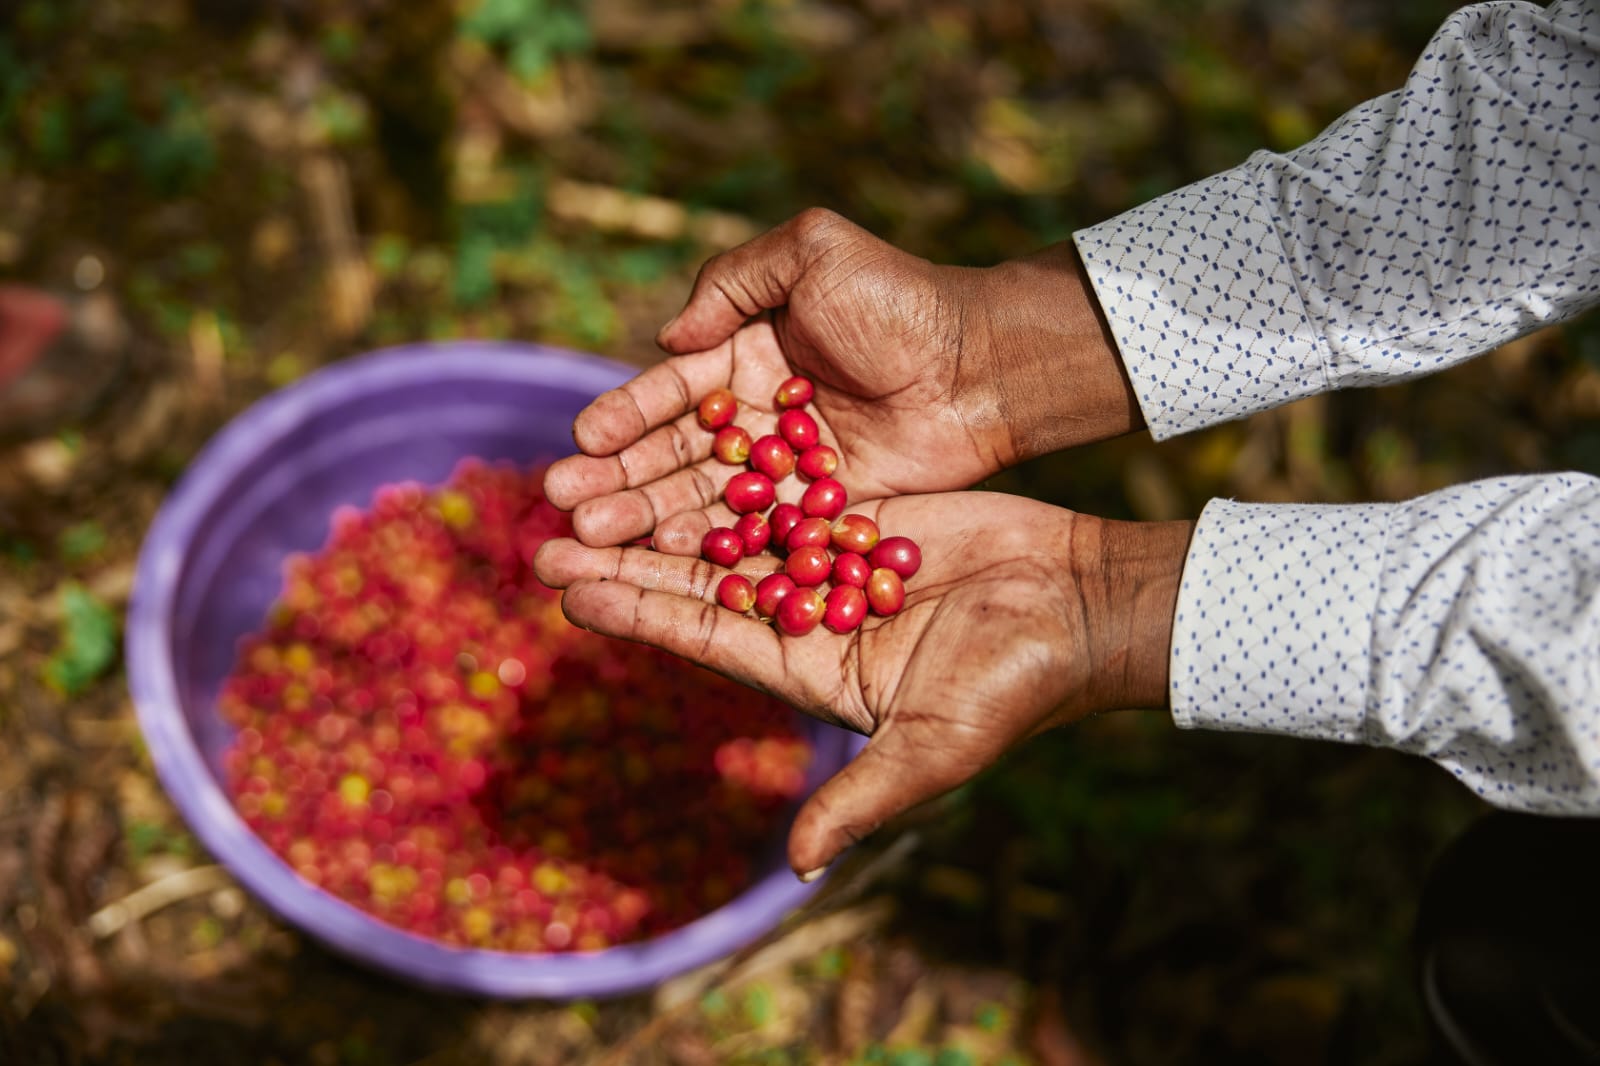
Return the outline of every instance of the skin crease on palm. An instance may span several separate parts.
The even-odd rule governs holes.
[[[656,645],[779,696],[802,710],[869,735],[867,749],[806,801],[790,833],[790,864],[808,878],[884,820],[969,780],[1023,738],[1098,710],[1165,704],[1171,618],[1192,523],[1116,524],[1015,497],[955,493],[1026,457],[1136,429],[1143,424],[1112,340],[1069,245],[986,269],[939,267],[900,251],[827,211],[810,211],[705,264],[683,311],[657,337],[671,357],[592,402],[572,428],[580,453],[551,465],[544,484],[551,503],[574,512],[575,540],[551,541],[535,561],[542,581],[564,589],[567,617],[594,631]],[[908,535],[923,547],[924,567],[908,582],[905,608],[843,637],[820,629],[797,639],[715,605],[715,586],[725,571],[697,558],[705,531],[736,520],[719,495],[739,468],[716,461],[695,407],[713,388],[728,387],[740,401],[737,423],[756,437],[775,431],[774,391],[796,372],[814,381],[813,413],[856,512],[877,518],[886,535]],[[774,556],[760,556],[738,568],[754,580],[779,565]],[[790,477],[777,486],[779,501],[797,501],[805,483]],[[653,549],[618,548],[649,535]]]
[[[768,624],[716,606],[714,589],[727,570],[701,560],[638,548],[590,547],[571,539],[548,542],[534,562],[541,580],[567,590],[563,608],[574,623],[597,632],[656,645],[769,692],[806,712],[870,735],[868,748],[805,803],[790,834],[790,863],[801,873],[819,869],[886,819],[969,780],[1022,739],[1103,709],[1157,705],[1164,699],[1166,636],[1142,631],[1170,620],[1177,584],[1167,560],[1186,549],[1190,523],[1110,523],[1026,499],[996,494],[963,493],[897,497],[853,509],[922,545],[924,565],[909,583],[903,610],[843,636],[819,629],[803,637],[782,637]],[[736,568],[754,581],[780,564],[775,557],[759,555]]]

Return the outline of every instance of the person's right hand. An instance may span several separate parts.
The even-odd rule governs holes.
[[[737,422],[757,436],[774,430],[774,389],[793,373],[809,377],[817,387],[812,407],[825,442],[840,454],[838,477],[854,500],[965,488],[1014,463],[1071,444],[1109,437],[1142,425],[1135,400],[1072,248],[1063,244],[1028,258],[985,269],[941,267],[898,250],[830,212],[813,209],[704,265],[685,308],[662,329],[657,341],[674,356],[597,399],[576,418],[573,434],[581,453],[552,465],[546,480],[546,495],[560,508],[573,510],[577,537],[594,547],[620,544],[650,534],[660,551],[694,555],[707,528],[729,516],[705,517],[735,469],[710,457],[712,434],[696,425],[695,406],[712,388],[729,387],[742,404]],[[789,482],[779,490],[795,496],[802,486]]]
[[[563,609],[570,621],[603,634],[646,642],[776,695],[798,709],[870,735],[866,749],[806,801],[791,830],[789,856],[796,873],[810,875],[891,816],[957,786],[983,770],[1013,746],[1047,728],[1102,710],[1165,705],[1172,618],[1192,523],[1111,522],[1019,497],[988,493],[945,493],[870,501],[852,509],[921,544],[923,567],[909,580],[903,609],[889,617],[872,617],[846,636],[820,628],[805,636],[781,636],[772,626],[716,605],[716,588],[727,571],[708,562],[635,547],[591,548],[567,538],[548,541],[535,556],[535,572],[548,585],[565,589]],[[738,570],[753,579],[780,564],[774,556],[744,559]]]

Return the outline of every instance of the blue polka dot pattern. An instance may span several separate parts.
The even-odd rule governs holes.
[[[1481,481],[1434,493],[1403,504],[1329,506],[1258,505],[1212,500],[1194,535],[1180,593],[1171,656],[1171,695],[1174,717],[1182,726],[1270,732],[1387,746],[1432,758],[1489,801],[1501,806],[1545,813],[1600,812],[1600,478],[1563,474]]]
[[[1600,298],[1600,77],[1600,3],[1566,0],[1544,10],[1520,3],[1489,3],[1461,9],[1440,29],[1400,90],[1354,108],[1307,145],[1287,154],[1257,153],[1244,163],[1074,235],[1128,370],[1144,416],[1157,440],[1331,389],[1376,384],[1432,372],[1573,314]]]
[[[1160,439],[1331,389],[1378,384],[1442,369],[1600,300],[1600,2],[1564,0],[1544,10],[1520,3],[1487,3],[1458,11],[1436,35],[1402,89],[1354,109],[1307,145],[1287,154],[1258,153],[1239,166],[1074,235],[1153,434]],[[1600,812],[1600,481],[1575,474],[1481,481],[1397,505],[1287,506],[1211,501],[1198,523],[1183,576],[1171,651],[1171,703],[1178,724],[1385,745],[1434,759],[1492,803],[1549,813]]]

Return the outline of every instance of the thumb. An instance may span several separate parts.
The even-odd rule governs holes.
[[[823,784],[804,802],[791,827],[788,845],[789,864],[804,881],[814,880],[843,850],[870,834],[887,820],[960,785],[975,773],[978,767],[964,767],[961,760],[927,756],[925,748],[919,758],[892,727],[873,738],[851,762]]]
[[[751,317],[787,303],[791,291],[814,263],[837,244],[869,236],[864,231],[827,209],[811,208],[742,245],[711,258],[702,266],[686,305],[657,335],[657,344],[674,355],[708,350],[728,339]]]

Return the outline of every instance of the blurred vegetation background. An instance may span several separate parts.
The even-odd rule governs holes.
[[[142,532],[200,444],[249,402],[347,354],[429,338],[502,337],[573,346],[644,366],[701,260],[814,203],[832,207],[898,245],[939,261],[985,264],[1022,254],[1262,149],[1297,146],[1354,103],[1396,87],[1452,3],[1361,0],[710,0],[410,0],[10,0],[0,3],[0,277],[59,290],[110,292],[134,329],[126,370],[110,400],[79,425],[0,449],[0,1059],[21,1063],[255,1062],[292,1064],[623,1063],[1413,1063],[1426,1049],[1406,943],[1427,863],[1481,808],[1435,767],[1387,753],[1250,737],[1179,734],[1161,714],[1109,716],[1037,743],[981,782],[867,844],[824,901],[734,970],[694,976],[650,996],[602,1004],[493,1004],[425,994],[349,966],[270,918],[209,863],[165,801],[143,754],[117,657],[120,621]],[[1037,461],[991,484],[1087,511],[1145,518],[1193,516],[1210,496],[1307,501],[1397,499],[1491,472],[1600,467],[1600,327],[1591,319],[1518,341],[1462,369],[1420,383],[1313,400],[1157,447],[1143,436]]]

